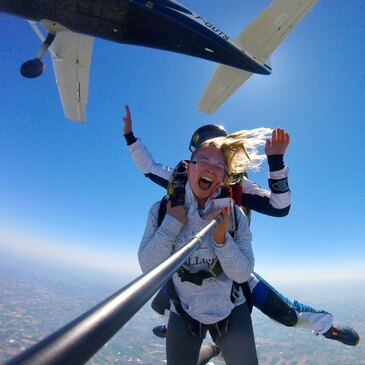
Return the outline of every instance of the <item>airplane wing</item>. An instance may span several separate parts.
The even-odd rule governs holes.
[[[46,20],[40,22],[48,32],[57,35],[48,49],[51,55],[57,84],[64,112],[66,118],[79,122],[85,122],[86,113],[85,113],[88,95],[89,74],[91,61],[91,56],[94,38],[69,31],[68,29],[57,23]],[[43,43],[45,37],[35,21],[28,21]]]
[[[267,62],[271,55],[289,33],[309,11],[314,6],[318,0],[274,0],[235,40],[236,43],[250,54],[254,56],[262,62]],[[227,66],[222,65],[218,65],[203,94],[198,105],[198,110],[211,114],[250,77],[252,73]]]
[[[89,75],[93,42],[94,38],[69,31],[59,31],[50,47],[52,51],[52,60],[57,84],[64,112],[66,118],[80,122],[85,122],[88,93]]]

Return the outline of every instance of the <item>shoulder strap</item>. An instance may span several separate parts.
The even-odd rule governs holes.
[[[233,198],[236,204],[241,207],[248,218],[250,224],[251,220],[251,209],[248,208],[243,200],[243,192],[242,179],[238,179],[240,180],[233,185],[232,186],[232,192]],[[247,172],[246,171],[243,175],[247,178],[248,178]]]
[[[187,162],[186,160],[181,160],[174,169],[167,186],[167,195],[163,197],[160,203],[158,215],[158,227],[160,226],[166,214],[167,208],[167,204],[168,200],[171,200],[172,206],[183,205],[185,201],[185,187],[187,180],[187,174],[186,170]]]
[[[236,205],[238,204],[233,204],[233,213],[232,211],[234,218],[233,216],[234,222],[234,227],[235,227],[234,231],[229,231],[230,235],[231,235],[233,239],[234,238],[236,237],[236,232],[238,228],[238,219],[236,211],[238,206]]]
[[[162,198],[159,207],[158,215],[157,224],[159,228],[161,224],[165,217],[167,209],[167,203],[169,199],[169,196],[167,195]]]
[[[233,198],[235,202],[238,206],[241,206],[242,202],[242,198],[243,188],[240,182],[235,184],[232,187]]]
[[[188,180],[187,173],[187,160],[181,160],[174,169],[169,182],[167,189],[167,194],[169,195],[172,205],[173,206],[184,205],[185,199],[185,186]]]

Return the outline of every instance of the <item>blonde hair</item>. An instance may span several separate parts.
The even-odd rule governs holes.
[[[259,170],[259,167],[265,159],[266,155],[259,152],[259,147],[266,145],[266,140],[271,137],[272,129],[266,128],[257,128],[250,130],[242,130],[223,137],[219,137],[208,140],[202,143],[201,147],[206,146],[214,146],[218,148],[222,151],[227,167],[227,172],[228,176],[233,178],[236,175],[240,175],[246,172],[248,169]]]

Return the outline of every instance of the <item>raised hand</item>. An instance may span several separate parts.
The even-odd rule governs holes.
[[[125,105],[125,109],[126,115],[123,117],[122,118],[123,124],[124,122],[123,130],[123,134],[126,135],[132,131],[132,121],[129,106],[127,105]]]
[[[286,133],[284,129],[280,128],[278,128],[272,132],[272,137],[266,141],[265,150],[266,156],[278,154],[283,156],[288,146],[290,141],[290,137],[288,133]]]

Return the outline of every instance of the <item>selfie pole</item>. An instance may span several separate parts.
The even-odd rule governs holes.
[[[206,235],[212,233],[215,228],[224,218],[221,213],[199,232],[183,247],[162,263],[139,277],[82,315],[4,364],[5,365],[61,365],[70,364],[74,365],[85,364],[118,330],[122,328],[159,289],[184,263],[200,246],[202,238]]]

